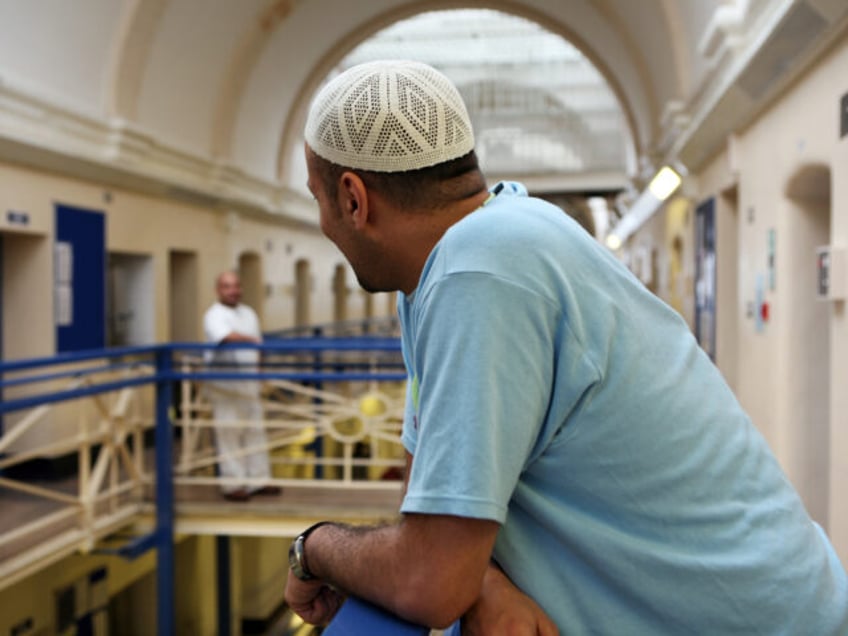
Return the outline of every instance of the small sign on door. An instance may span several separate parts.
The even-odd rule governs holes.
[[[844,300],[846,289],[846,255],[844,249],[828,245],[816,248],[816,298],[822,300]]]

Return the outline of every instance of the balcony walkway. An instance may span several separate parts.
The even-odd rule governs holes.
[[[85,352],[42,359],[0,363],[0,416],[0,590],[74,553],[113,551],[131,559],[151,549],[157,550],[157,609],[160,634],[168,634],[173,620],[173,583],[169,576],[173,562],[173,539],[176,534],[292,537],[316,520],[333,519],[355,523],[395,517],[399,506],[404,452],[400,443],[405,378],[397,338],[383,336],[352,338],[298,338],[271,340],[262,345],[242,345],[262,350],[263,367],[259,370],[217,369],[204,362],[204,344],[186,343]],[[215,474],[220,457],[212,440],[215,423],[201,389],[208,380],[260,380],[268,448],[241,450],[246,454],[262,449],[269,454],[273,484],[283,488],[279,495],[255,495],[247,502],[228,502],[219,494],[224,481]],[[72,465],[57,476],[47,469],[59,463]],[[231,421],[222,425],[241,426],[243,422]]]
[[[174,516],[174,533],[195,535],[272,536],[291,538],[306,527],[322,519],[331,519],[349,523],[365,523],[394,517],[399,509],[401,484],[395,481],[359,487],[321,487],[305,484],[287,484],[280,494],[255,496],[246,502],[230,502],[220,496],[217,487],[187,485],[175,487]],[[0,487],[0,590],[71,554],[99,549],[98,542],[108,538],[113,547],[127,542],[133,537],[151,532],[155,526],[156,506],[153,488],[148,486],[143,497],[136,500],[125,497],[123,502],[114,502],[109,506],[101,503],[95,514],[95,523],[87,529],[80,526],[80,505],[55,501]],[[75,476],[57,480],[32,480],[28,483],[73,497],[78,488],[79,479]],[[115,544],[114,533],[122,535]]]

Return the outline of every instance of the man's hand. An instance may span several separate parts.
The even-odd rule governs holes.
[[[490,564],[484,577],[482,590],[478,599],[468,612],[461,618],[461,636],[559,636],[557,627],[538,605],[528,596],[522,593],[496,565]]]
[[[326,625],[333,618],[344,602],[345,597],[319,580],[302,581],[296,577],[289,570],[285,594],[285,599],[290,608],[306,622],[315,625]]]

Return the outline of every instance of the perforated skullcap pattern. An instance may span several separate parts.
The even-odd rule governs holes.
[[[474,148],[474,139],[471,125],[465,105],[456,87],[442,73],[423,63],[396,60],[364,63],[350,68],[332,80],[317,94],[311,105],[305,129],[306,142],[316,154],[335,164],[351,168],[382,172],[396,172],[420,169],[463,156]]]

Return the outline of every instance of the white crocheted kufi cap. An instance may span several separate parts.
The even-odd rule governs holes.
[[[344,167],[381,172],[395,172],[415,170],[445,162],[463,156],[474,148],[473,132],[465,105],[457,89],[447,77],[428,65],[416,62],[395,60],[370,62],[352,67],[335,78],[319,91],[311,105],[305,129],[306,142],[316,154],[333,163]]]

